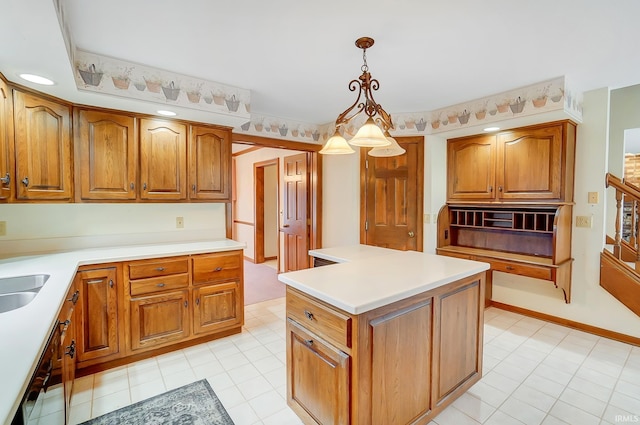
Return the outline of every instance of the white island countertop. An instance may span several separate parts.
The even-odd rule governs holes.
[[[403,251],[359,245],[349,247],[341,247],[310,251],[310,255],[341,263],[331,265],[279,274],[278,279],[290,286],[351,314],[360,314],[490,269],[489,264],[480,262],[413,251]]]
[[[194,254],[235,250],[244,248],[246,244],[227,239],[207,241],[113,247],[89,249],[60,253],[11,258],[0,260],[0,278],[26,275],[43,274],[51,275],[35,298],[26,306],[0,314],[0,338],[2,342],[0,350],[0,423],[8,425],[12,420],[39,359],[39,355],[43,350],[68,290],[79,266],[85,265]]]

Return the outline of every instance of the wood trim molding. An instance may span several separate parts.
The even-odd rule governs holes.
[[[236,224],[242,224],[251,226],[255,226],[255,224],[254,223],[240,220],[233,220],[233,223]]]
[[[305,152],[317,152],[321,150],[323,146],[320,144],[314,144],[299,142],[278,139],[251,135],[232,133],[232,143],[241,143],[260,146],[261,147],[268,147],[292,150],[297,150]]]
[[[640,346],[640,338],[616,332],[590,325],[563,318],[542,313],[494,301],[491,301],[489,305],[503,310],[521,314],[530,317],[553,323],[599,336],[630,344],[637,346]]]
[[[236,157],[241,155],[246,154],[259,150],[263,148],[262,146],[253,146],[249,148],[238,152],[232,153],[232,157]]]

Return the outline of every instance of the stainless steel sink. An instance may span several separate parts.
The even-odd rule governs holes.
[[[37,274],[31,275],[0,278],[0,313],[11,311],[29,304],[37,295],[39,291],[51,275],[43,274]]]
[[[37,291],[26,291],[24,292],[10,293],[4,294],[0,294],[0,313],[11,311],[24,306],[31,302],[35,298],[38,293]]]
[[[0,294],[5,294],[26,291],[39,291],[49,278],[51,276],[47,274],[36,274],[34,275],[16,276],[12,277],[0,278]]]

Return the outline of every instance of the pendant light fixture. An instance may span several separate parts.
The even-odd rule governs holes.
[[[357,47],[363,50],[363,58],[362,73],[358,79],[352,80],[349,84],[349,91],[358,91],[358,96],[353,104],[339,115],[335,122],[336,129],[334,134],[320,151],[321,154],[345,154],[354,152],[349,145],[377,148],[389,148],[384,151],[378,151],[379,156],[393,156],[403,154],[405,150],[398,146],[394,139],[390,135],[388,131],[394,129],[390,115],[374,100],[373,91],[377,91],[379,87],[379,82],[371,77],[366,58],[366,50],[374,44],[374,39],[367,37],[360,37],[355,43]],[[368,117],[362,127],[357,131],[355,136],[347,143],[346,139],[340,135],[340,128],[347,125],[350,121],[362,113]],[[371,155],[376,157],[375,153]]]

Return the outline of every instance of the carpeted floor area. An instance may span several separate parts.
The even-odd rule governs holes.
[[[285,284],[277,280],[277,273],[275,269],[263,264],[255,264],[245,260],[244,263],[244,304],[248,305],[285,296]]]

